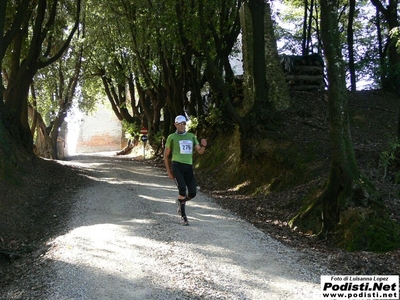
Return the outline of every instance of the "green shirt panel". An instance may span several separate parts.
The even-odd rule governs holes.
[[[193,151],[195,146],[199,144],[199,143],[196,137],[193,133],[186,132],[185,134],[180,134],[174,133],[169,135],[166,142],[166,147],[170,148],[172,152],[172,161],[180,162],[181,163],[188,164],[192,165],[193,161]]]

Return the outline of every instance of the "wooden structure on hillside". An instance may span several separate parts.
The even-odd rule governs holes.
[[[312,55],[300,56],[296,56],[284,55],[280,56],[281,65],[284,71],[286,82],[290,90],[295,91],[323,90],[325,86],[324,81],[324,62],[321,56],[317,54],[310,54]]]

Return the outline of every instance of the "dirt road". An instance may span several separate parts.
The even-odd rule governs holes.
[[[309,258],[307,254],[293,250],[272,239],[251,225],[217,206],[212,199],[199,192],[197,197],[186,205],[190,226],[181,226],[175,203],[177,192],[173,182],[162,170],[134,161],[121,160],[109,154],[77,156],[65,163],[80,166],[93,181],[91,185],[78,192],[74,212],[67,225],[67,233],[49,242],[50,247],[42,259],[44,263],[32,266],[33,270],[22,280],[29,281],[29,276],[35,276],[35,285],[31,290],[40,290],[40,299],[105,299],[109,300],[136,299],[320,299],[319,275],[331,274],[325,268]],[[20,299],[28,299],[31,292],[24,291]]]

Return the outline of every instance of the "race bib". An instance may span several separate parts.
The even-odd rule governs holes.
[[[179,143],[180,150],[180,154],[192,154],[193,150],[193,142],[190,140],[180,140]]]

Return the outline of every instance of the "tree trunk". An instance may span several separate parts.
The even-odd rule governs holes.
[[[9,179],[13,177],[11,175],[14,171],[20,164],[25,162],[27,155],[25,150],[15,143],[14,138],[11,134],[9,130],[6,126],[5,117],[4,107],[0,104],[0,179]]]
[[[266,54],[264,33],[265,31],[264,25],[265,9],[266,4],[262,1],[256,0],[251,0],[248,4],[249,11],[251,16],[252,28],[253,32],[252,33],[253,40],[252,41],[252,50],[253,66],[258,66],[256,65],[265,66],[266,64]],[[264,109],[271,110],[268,114],[272,113],[272,105],[268,100],[268,93],[266,73],[266,68],[260,67],[254,67],[252,70],[254,89],[254,104],[261,102],[265,102],[266,106]]]
[[[221,99],[223,108],[227,114],[228,118],[236,124],[241,124],[242,122],[241,118],[236,110],[233,106],[230,98],[228,89],[223,79],[222,74],[218,71],[214,61],[211,56],[208,45],[208,38],[203,30],[200,35],[201,38],[201,43],[204,53],[206,61],[205,72],[208,81],[211,87],[211,91],[218,91],[221,95]],[[200,28],[207,28],[207,22],[202,8],[204,4],[202,0],[199,0],[199,12]]]
[[[388,36],[388,50],[387,57],[388,59],[386,64],[382,66],[386,71],[383,77],[382,86],[386,89],[391,90],[398,94],[400,93],[400,54],[397,50],[396,43]],[[386,8],[380,0],[371,0],[372,3],[383,16],[386,22],[387,22],[388,30],[389,31],[400,26],[399,18],[398,13],[398,0],[390,0]]]
[[[33,138],[28,121],[28,98],[29,86],[34,76],[27,72],[21,76],[20,80],[16,81],[10,82],[5,94],[5,124],[17,146],[25,150],[27,159],[30,159],[33,155]]]
[[[350,11],[349,12],[349,18],[347,32],[347,36],[349,56],[349,71],[350,75],[351,91],[356,91],[356,78],[355,73],[354,52],[354,42],[353,29],[353,25],[355,10],[355,0],[350,0],[349,7]]]
[[[268,99],[272,104],[274,110],[281,110],[286,109],[289,105],[290,101],[290,97],[286,83],[285,77],[280,62],[278,53],[276,40],[274,32],[274,25],[272,21],[272,15],[271,8],[269,3],[265,3],[264,26],[264,37],[266,78],[268,87]]]
[[[40,116],[39,118],[40,114],[38,117],[37,136],[36,142],[37,150],[37,154],[42,157],[50,159],[56,158],[53,155],[54,148],[52,140],[48,133],[48,131],[44,122]]]
[[[36,111],[35,107],[29,105],[28,110],[30,117],[36,119],[35,124],[32,128],[36,129],[36,138],[35,143],[36,149],[34,153],[42,157],[51,159],[55,158],[52,153],[53,147],[52,140],[49,135],[50,129],[45,127],[46,125],[41,115]]]
[[[314,4],[314,0],[311,0],[310,6],[309,8],[310,14],[309,12],[307,31],[307,35],[306,52],[302,55],[308,55],[312,53],[311,49],[310,48],[312,40],[312,32],[313,24],[312,22],[313,18]]]
[[[52,143],[52,155],[54,159],[60,159],[58,148],[59,129],[60,129],[67,115],[67,110],[60,108],[60,110],[56,118],[53,123],[52,130],[50,134],[51,139]]]
[[[307,29],[308,11],[308,0],[305,0],[304,3],[304,9],[303,20],[302,39],[302,55],[304,56],[308,54],[308,50],[306,47],[308,46],[306,46],[308,38],[307,37]]]
[[[243,119],[243,123],[241,127],[242,147],[242,153],[251,156],[257,155],[250,149],[253,149],[254,141],[265,137],[265,131],[274,121],[275,111],[287,107],[289,102],[289,96],[283,72],[279,63],[276,42],[273,31],[270,8],[268,4],[261,0],[255,0],[243,4],[240,13],[241,18],[244,73],[244,98],[242,106],[239,108],[239,112]]]

